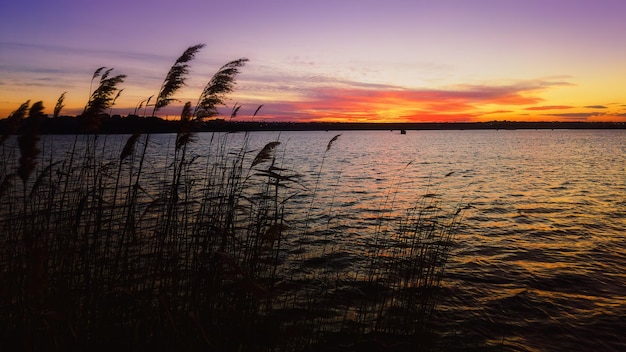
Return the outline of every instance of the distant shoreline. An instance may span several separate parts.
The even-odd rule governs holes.
[[[250,131],[337,131],[360,130],[488,130],[569,129],[626,129],[626,122],[522,122],[502,121],[480,122],[400,123],[372,123],[350,122],[278,122],[256,121],[243,121],[218,119],[194,123],[192,130],[196,132],[227,132]],[[179,129],[180,121],[163,120],[157,117],[141,117],[132,115],[127,117],[102,117],[99,133],[104,134],[151,133],[176,133]],[[81,134],[81,118],[64,116],[55,118],[45,118],[40,122],[39,134]],[[2,119],[0,123],[0,131],[9,131],[7,119]]]
[[[568,122],[484,122],[426,123],[350,123],[344,122],[330,123],[316,122],[308,123],[286,122],[282,123],[242,122],[238,123],[230,122],[233,126],[223,126],[227,129],[231,127],[243,130],[275,130],[284,131],[288,130],[301,131],[305,131],[309,130],[318,131],[329,130],[327,131],[356,130],[407,130],[505,130],[528,129],[626,129],[626,123]]]

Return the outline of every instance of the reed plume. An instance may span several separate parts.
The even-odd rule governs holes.
[[[138,111],[142,109],[144,103],[146,103],[146,102],[145,98],[143,101],[142,99],[136,107],[135,106],[134,113],[132,114],[137,115],[138,113]]]
[[[68,92],[63,92],[58,99],[53,112],[53,117],[56,118],[60,115],[61,110],[66,106],[62,103],[64,103],[65,95]]]
[[[119,89],[121,90],[118,90],[116,95],[112,100],[109,109],[109,116],[113,115],[112,114],[112,110],[114,105],[116,101],[120,96],[124,89]]]
[[[20,152],[19,165],[17,173],[21,180],[26,183],[30,175],[34,171],[36,164],[36,159],[40,151],[37,146],[37,142],[39,141],[39,125],[42,117],[44,117],[43,111],[44,109],[43,103],[40,101],[33,104],[30,109],[28,116],[25,121],[23,132],[18,138],[18,145]]]
[[[244,66],[249,60],[246,58],[240,58],[240,59],[232,61],[222,66],[206,85],[201,95],[200,96],[193,115],[199,119],[208,118],[218,115],[217,106],[219,105],[223,105],[226,95],[234,90],[235,78],[238,73],[240,73],[240,68]]]
[[[13,112],[11,114],[7,119],[6,129],[5,130],[0,138],[0,145],[4,143],[8,138],[9,136],[18,132],[22,119],[25,117],[28,110],[30,104],[30,100],[28,100],[19,106],[20,107]]]
[[[199,44],[190,47],[178,58],[166,76],[156,100],[153,112],[153,115],[162,108],[170,104],[171,101],[175,100],[172,97],[177,90],[184,85],[186,77],[189,71],[189,66],[187,63],[192,60],[197,52],[205,46],[205,44]]]
[[[84,124],[83,127],[84,132],[91,133],[95,132],[98,130],[100,122],[98,118],[102,114],[109,108],[111,107],[113,102],[116,97],[113,96],[118,89],[118,85],[122,83],[126,77],[126,75],[122,74],[111,77],[109,76],[113,69],[111,67],[101,75],[99,86],[93,91],[82,115]]]
[[[152,96],[148,97],[147,101],[145,102],[144,111],[143,115],[146,116],[146,112],[148,107],[150,106],[150,102],[154,96],[155,95],[150,95]]]
[[[231,112],[230,119],[236,118],[237,114],[241,107],[242,106],[237,103],[235,103]]]
[[[270,142],[266,144],[262,150],[257,154],[250,167],[252,168],[253,167],[261,163],[270,159],[272,151],[279,145],[282,143],[275,141],[274,142]]]
[[[103,66],[96,69],[93,74],[91,79],[89,91],[89,97],[91,97],[93,85],[94,80],[98,77],[99,77],[102,71],[106,69],[107,68]]]
[[[252,118],[256,117],[256,116],[260,110],[263,106],[263,104],[262,104],[260,105],[259,105],[252,116]]]
[[[34,119],[38,120],[46,116],[43,112],[44,108],[43,103],[42,101],[37,101],[39,102],[36,102],[30,107],[29,112],[28,119]]]
[[[99,67],[99,68],[95,70],[92,76],[92,83],[94,79],[95,81],[95,78],[99,77],[99,76],[104,69],[106,69],[106,67],[102,66],[104,67]]]
[[[327,145],[326,152],[328,152],[331,148],[333,144],[341,135],[342,134],[337,134],[339,135],[336,135],[329,141]]]
[[[191,102],[187,102],[184,106],[181,115],[179,130],[176,137],[176,148],[177,150],[181,148],[187,144],[193,141],[193,137],[191,129],[191,112]]]
[[[13,112],[12,111],[11,117],[12,117],[20,119],[24,118],[29,109],[30,104],[30,100],[27,100],[27,101],[20,105],[20,107]]]
[[[129,156],[133,154],[135,150],[135,146],[138,139],[139,139],[140,135],[139,133],[135,133],[129,137],[124,146],[121,153],[120,154],[120,162],[124,160]]]

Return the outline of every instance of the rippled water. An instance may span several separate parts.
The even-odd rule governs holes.
[[[325,217],[311,217],[312,225],[333,233],[324,243],[332,242],[336,255],[332,264],[358,271],[363,247],[381,217],[401,217],[404,209],[411,207],[425,194],[438,194],[443,206],[453,210],[459,203],[472,205],[464,215],[444,280],[444,300],[439,307],[438,318],[452,341],[462,347],[491,346],[503,351],[626,351],[626,248],[626,130],[487,130],[483,131],[409,131],[405,136],[396,131],[347,131],[325,152],[335,132],[257,132],[250,134],[250,148],[259,150],[267,141],[280,140],[279,166],[301,175],[300,185],[293,192],[314,192],[314,202],[294,200],[294,211],[311,208]],[[158,168],[167,157],[164,152],[171,149],[175,135],[153,135],[149,167]],[[199,134],[191,154],[205,155],[211,134]],[[232,134],[231,141],[235,147],[242,139],[244,134]],[[124,145],[122,137],[110,137],[110,145]]]
[[[466,213],[449,265],[444,283],[449,295],[440,308],[440,317],[446,327],[460,336],[475,336],[476,340],[460,338],[459,343],[470,347],[475,340],[507,351],[626,350],[626,196],[626,131],[590,130],[523,130],[507,131],[489,130],[485,131],[410,131],[405,135],[388,131],[364,132],[344,132],[325,157],[319,193],[334,197],[336,226],[365,222],[382,206],[380,202],[389,191],[399,190],[393,208],[401,209],[427,190],[437,189],[444,200],[454,204],[459,201],[469,202],[473,207]],[[333,132],[282,133],[286,151],[286,164],[295,166],[306,175],[313,172]]]

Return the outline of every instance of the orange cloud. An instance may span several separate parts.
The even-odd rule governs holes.
[[[537,93],[549,88],[568,84],[561,82],[528,81],[515,84],[498,86],[464,85],[447,90],[437,89],[411,89],[388,86],[374,86],[370,87],[363,85],[346,86],[341,88],[324,86],[310,88],[299,101],[281,102],[273,112],[266,111],[270,117],[281,120],[320,121],[358,121],[381,122],[397,121],[416,122],[474,121],[487,114],[511,113],[511,110],[497,109],[489,109],[490,106],[518,106],[541,103],[543,99]],[[269,109],[274,104],[268,104]]]

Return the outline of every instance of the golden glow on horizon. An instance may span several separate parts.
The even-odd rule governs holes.
[[[316,87],[304,92],[261,92],[257,95],[250,89],[230,99],[231,105],[237,102],[244,106],[237,119],[248,120],[258,105],[264,105],[256,119],[285,121],[326,122],[478,122],[498,120],[521,121],[587,121],[626,122],[626,105],[617,103],[605,105],[573,105],[571,96],[563,105],[544,98],[559,89],[546,90],[542,88],[522,86],[462,86],[457,90],[403,89],[369,89]],[[132,95],[124,93],[113,108],[113,113],[125,116],[134,112],[140,101],[136,92]],[[0,104],[0,117],[7,117],[26,100],[18,100],[23,91],[15,90],[4,96],[4,102]],[[79,115],[87,97],[68,91],[62,115]],[[182,97],[180,105],[170,106],[158,115],[163,118],[178,119],[183,102],[189,100]],[[45,112],[51,114],[59,94],[55,92],[55,96],[44,100]],[[230,106],[220,109],[224,115],[230,114]],[[39,99],[30,99],[31,105]],[[54,94],[46,90],[47,97]],[[143,107],[138,114],[144,115]]]

